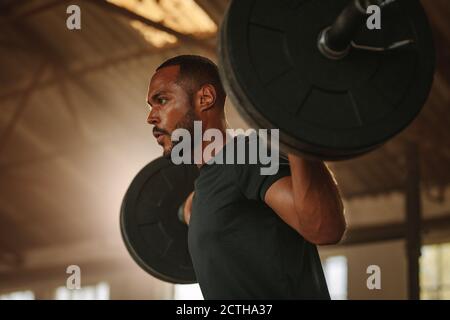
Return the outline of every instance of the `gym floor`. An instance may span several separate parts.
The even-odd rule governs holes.
[[[133,261],[124,245],[119,229],[119,212],[122,200],[131,180],[144,165],[161,155],[161,149],[152,137],[152,129],[146,122],[148,110],[145,100],[150,76],[158,65],[169,57],[181,54],[200,54],[217,62],[216,49],[217,34],[228,0],[151,0],[65,1],[1,0],[0,5],[0,196],[0,299],[202,299],[198,287],[166,283],[147,274]],[[332,299],[450,299],[450,2],[446,0],[422,0],[432,29],[436,50],[436,70],[430,95],[420,115],[406,130],[373,152],[352,160],[328,163],[335,175],[344,199],[348,229],[344,239],[338,245],[318,247]],[[66,25],[68,5],[78,5],[81,9],[81,30],[69,30]],[[82,290],[67,290],[67,267],[72,265],[80,266]],[[227,100],[226,112],[231,127],[246,127],[233,105]],[[413,249],[420,246],[421,256],[418,260]],[[381,274],[380,283],[370,277]]]

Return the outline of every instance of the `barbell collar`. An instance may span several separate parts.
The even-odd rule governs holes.
[[[367,8],[371,5],[381,5],[383,1],[379,0],[352,0],[339,15],[333,24],[322,31],[319,36],[318,43],[318,47],[321,53],[327,58],[335,60],[344,58],[349,53],[351,46],[351,42],[365,24],[367,16]]]

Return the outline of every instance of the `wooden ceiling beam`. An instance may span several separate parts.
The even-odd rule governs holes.
[[[126,18],[138,21],[146,25],[167,33],[176,37],[181,41],[187,44],[190,44],[199,47],[203,49],[209,53],[214,55],[216,54],[216,50],[215,46],[211,45],[206,41],[202,39],[199,39],[192,35],[182,33],[175,30],[166,26],[161,23],[142,16],[132,11],[120,6],[114,4],[105,0],[89,0],[88,2],[96,5],[113,13],[117,14]]]

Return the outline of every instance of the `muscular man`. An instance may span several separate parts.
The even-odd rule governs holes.
[[[186,221],[189,225],[188,244],[197,279],[205,299],[330,299],[316,245],[334,244],[340,241],[346,227],[342,204],[335,181],[324,163],[305,159],[290,153],[275,175],[260,175],[260,164],[217,164],[205,159],[199,166],[200,173],[195,184],[195,191],[187,198],[184,212]],[[171,58],[158,67],[151,80],[148,93],[148,103],[151,109],[147,120],[153,127],[153,134],[163,149],[164,156],[169,157],[173,146],[171,134],[176,128],[185,128],[192,134],[195,120],[201,120],[203,131],[212,128],[219,129],[226,137],[226,123],[224,115],[225,93],[220,81],[217,66],[205,57],[185,55]],[[203,140],[200,148],[204,149],[209,144]],[[292,94],[286,90],[279,95]]]

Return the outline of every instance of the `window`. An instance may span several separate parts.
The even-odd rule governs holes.
[[[201,292],[200,288],[198,284],[191,284],[187,285],[175,285],[174,290],[174,299],[177,300],[203,300],[203,296]]]
[[[441,299],[446,300],[450,299],[450,243],[446,243],[442,244],[428,245],[422,247],[420,262],[420,277],[421,299]]]
[[[21,291],[13,292],[6,294],[4,294],[0,295],[0,300],[33,300],[35,299],[34,294],[32,291],[26,290],[28,291]]]
[[[65,287],[60,287],[56,289],[55,299],[58,300],[108,300],[110,295],[110,289],[108,283],[102,282],[98,284],[93,286],[87,286],[80,289],[68,289]]]
[[[347,299],[347,260],[345,256],[333,256],[325,259],[323,266],[324,271],[331,299],[336,300],[343,300]]]

